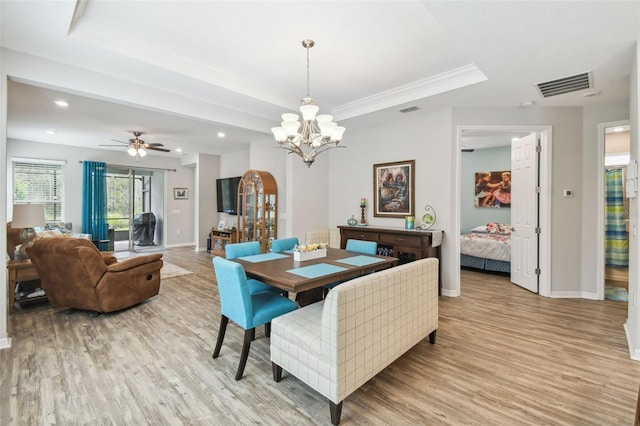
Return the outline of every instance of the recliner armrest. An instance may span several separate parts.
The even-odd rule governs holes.
[[[107,266],[117,262],[118,260],[117,258],[110,253],[100,252],[101,256]]]
[[[142,265],[155,262],[162,259],[163,254],[152,254],[150,255],[140,256],[131,258],[118,262],[108,265],[107,272],[120,272],[128,270],[136,267]]]

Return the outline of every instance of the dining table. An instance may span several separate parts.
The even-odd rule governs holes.
[[[351,279],[397,265],[399,260],[394,257],[375,255],[369,255],[337,248],[327,248],[327,256],[308,260],[296,261],[292,251],[258,254],[232,259],[242,265],[248,277],[253,278],[296,295],[296,301],[302,306],[318,301],[322,299],[322,286]]]

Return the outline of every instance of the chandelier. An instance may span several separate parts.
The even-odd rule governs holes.
[[[307,95],[301,101],[300,110],[302,114],[302,120],[300,124],[298,115],[293,113],[283,113],[281,127],[275,127],[271,129],[278,144],[277,148],[282,148],[301,157],[304,163],[309,167],[313,164],[317,155],[327,150],[338,147],[345,129],[333,121],[333,116],[324,114],[318,116],[319,107],[314,104],[314,99],[309,96],[309,49],[315,45],[314,40],[303,40],[302,45],[307,49]]]

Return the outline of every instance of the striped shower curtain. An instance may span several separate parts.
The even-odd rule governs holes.
[[[106,163],[101,162],[83,161],[83,190],[82,213],[82,232],[91,234],[94,241],[105,240],[108,238],[108,225],[106,220],[107,210],[106,204],[107,200],[106,191]],[[98,245],[101,250],[106,250],[106,243]]]
[[[605,172],[605,262],[606,266],[615,267],[628,267],[628,235],[626,230],[624,204],[624,175],[622,167],[614,169],[607,169]]]

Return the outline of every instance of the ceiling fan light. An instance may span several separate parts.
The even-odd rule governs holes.
[[[127,150],[128,154],[132,156],[136,156],[137,152],[135,148],[132,147]]]
[[[139,156],[141,157],[145,157],[147,154],[147,153],[144,149],[140,148],[138,151]]]

